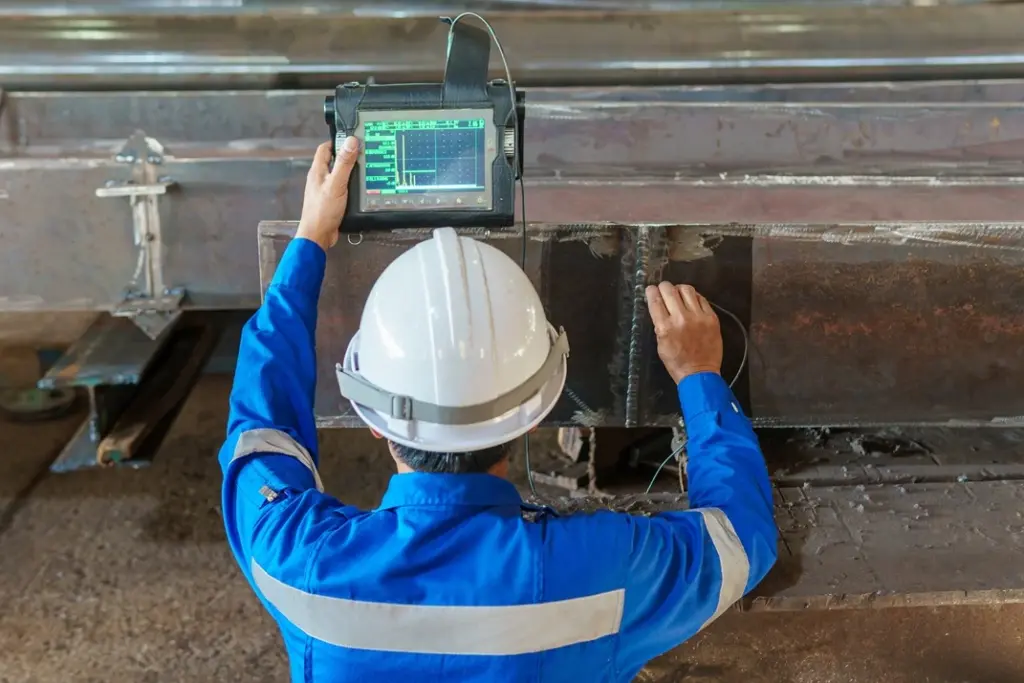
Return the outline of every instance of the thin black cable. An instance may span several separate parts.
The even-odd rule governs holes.
[[[529,483],[529,491],[532,495],[537,496],[537,485],[534,481],[534,471],[529,466],[529,432],[522,435],[522,452],[524,457],[523,460],[526,466],[526,479]]]
[[[744,369],[748,360],[749,344],[749,339],[747,330],[741,320],[732,312],[713,302],[709,301],[710,305],[732,319],[740,330],[743,338],[744,348],[740,364],[734,377],[729,384],[730,390],[735,385]]]
[[[733,379],[729,384],[730,389],[735,385],[744,369],[748,358],[749,341],[748,334],[745,327],[739,318],[732,312],[714,303],[709,301],[712,306],[728,316],[734,321],[740,329],[744,340],[744,350],[741,362]],[[645,492],[645,495],[650,494],[657,479],[664,467],[684,449],[687,444],[687,440],[685,440],[665,458],[656,470]]]
[[[526,273],[526,185],[522,179],[522,175],[519,175],[519,199],[522,209],[522,271]],[[529,465],[529,431],[523,435],[523,453],[525,454],[526,474],[526,480],[529,481],[529,491],[537,497],[537,485],[534,481],[534,472]],[[516,137],[516,150],[518,154],[519,145],[517,132]],[[516,122],[518,123],[520,117],[516,116]]]
[[[514,137],[515,141],[513,148],[513,177],[518,176],[521,198],[522,236],[521,269],[526,273],[527,247],[527,228],[524,179],[520,169],[521,164],[520,135],[517,98],[509,66],[501,42],[489,22],[480,15],[474,12],[462,12],[449,22],[449,37],[458,22],[465,17],[470,16],[475,18],[484,25],[496,47],[504,69],[511,100],[510,115],[512,119]],[[524,460],[529,487],[533,495],[537,494],[530,461],[529,440],[529,431],[524,436]]]
[[[668,457],[664,459],[655,472],[645,492],[645,495],[649,495],[656,481],[656,480],[663,468],[685,448],[687,442],[685,440],[683,443],[670,453]]]

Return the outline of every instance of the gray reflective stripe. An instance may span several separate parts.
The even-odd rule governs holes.
[[[291,456],[303,463],[313,474],[317,490],[323,491],[324,487],[314,461],[309,452],[288,434],[278,430],[264,428],[243,432],[239,438],[232,459],[233,461],[257,453],[266,453],[281,454]]]
[[[254,583],[267,601],[298,629],[311,637],[337,646],[367,650],[429,654],[468,655],[513,655],[539,652],[590,641],[618,633],[622,618],[625,593],[622,589],[570,600],[513,606],[425,606],[359,601],[315,595],[289,586],[271,576],[253,560],[251,566]]]
[[[521,385],[491,401],[471,406],[442,406],[387,392],[352,372],[345,370],[341,365],[337,365],[337,377],[341,393],[346,398],[356,403],[397,419],[414,420],[436,424],[453,425],[464,425],[484,422],[504,414],[523,404],[543,387],[558,370],[569,351],[567,336],[563,330],[554,342],[545,361],[537,372]]]
[[[693,511],[701,514],[708,533],[718,554],[722,580],[716,612],[700,627],[703,629],[723,614],[726,610],[743,596],[749,576],[750,567],[748,558],[731,522],[721,509],[713,508],[701,508]]]

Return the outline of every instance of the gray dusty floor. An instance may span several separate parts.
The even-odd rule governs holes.
[[[0,463],[0,633],[0,682],[168,681],[281,681],[286,676],[283,655],[273,623],[261,611],[228,554],[219,517],[218,472],[214,458],[225,415],[226,379],[204,378],[181,415],[154,466],[146,470],[90,472],[59,476],[46,474],[46,465],[75,427],[76,419],[33,426],[0,424],[4,448]],[[1004,683],[1024,681],[1024,606],[998,607],[730,615],[674,653],[652,664],[641,681],[724,681],[728,683]],[[324,477],[329,489],[352,504],[374,505],[388,477],[388,459],[381,446],[363,432],[334,432],[323,435]]]

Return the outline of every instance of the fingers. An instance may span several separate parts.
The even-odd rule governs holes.
[[[329,164],[331,155],[332,143],[328,142],[323,142],[317,149],[311,166],[309,172],[309,178],[318,182],[322,182],[329,172]]]
[[[338,153],[334,167],[330,174],[328,180],[332,194],[339,196],[346,191],[352,170],[358,158],[360,143],[357,138],[351,136],[346,138]]]
[[[659,287],[652,285],[647,287],[645,292],[649,311],[656,333],[660,330],[664,329],[669,320],[669,313],[664,304]]]
[[[656,327],[667,324],[672,317],[681,316],[688,312],[714,314],[713,308],[708,300],[690,285],[673,285],[667,282],[663,282],[656,286],[648,286],[645,293],[651,317]]]
[[[676,287],[667,282],[661,282],[658,286],[664,304],[670,315],[673,317],[681,316],[684,312],[685,306]]]
[[[678,285],[676,288],[680,295],[681,299],[689,310],[695,312],[701,312],[701,307],[699,297],[700,296],[692,286],[688,285]]]

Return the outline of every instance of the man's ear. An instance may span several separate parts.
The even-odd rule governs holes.
[[[371,428],[369,430],[375,439],[379,439],[377,440],[383,439],[383,437],[380,433],[375,430]]]

